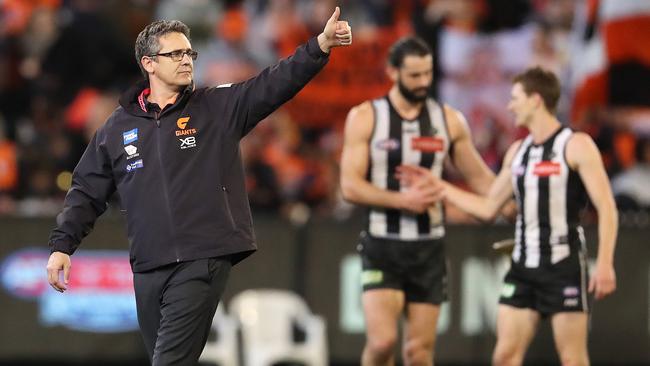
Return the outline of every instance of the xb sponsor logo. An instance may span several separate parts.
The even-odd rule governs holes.
[[[189,136],[191,137],[181,138],[179,139],[180,143],[180,149],[184,149],[191,148],[196,146],[196,138],[193,136]]]

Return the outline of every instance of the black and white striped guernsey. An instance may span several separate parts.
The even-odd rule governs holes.
[[[561,128],[543,143],[538,145],[533,143],[532,134],[526,137],[516,152],[511,165],[513,187],[518,208],[515,236],[515,246],[512,256],[513,261],[528,268],[546,267],[557,263],[577,251],[584,251],[585,242],[583,230],[580,225],[579,212],[587,204],[587,195],[579,174],[568,166],[565,153],[567,143],[574,132],[568,128]]]
[[[402,164],[417,165],[431,170],[437,177],[441,176],[444,160],[447,155],[450,144],[449,135],[443,110],[440,105],[429,97],[416,120],[406,120],[400,117],[387,96],[372,101],[374,112],[374,127],[369,149],[369,158],[368,180],[374,185],[380,188],[395,191],[406,190],[395,177],[396,167]],[[409,241],[437,239],[444,236],[444,217],[442,205],[438,203],[426,213],[418,215],[404,211],[375,207],[370,208],[368,224],[368,232],[375,237]]]

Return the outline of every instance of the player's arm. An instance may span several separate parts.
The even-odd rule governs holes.
[[[104,128],[100,128],[93,137],[76,167],[73,173],[71,186],[65,198],[62,212],[57,217],[57,226],[52,230],[49,240],[49,244],[51,252],[47,265],[48,280],[51,286],[58,291],[62,292],[66,290],[70,274],[71,263],[70,258],[80,244],[83,238],[91,232],[97,219],[108,207],[108,200],[116,188],[112,172],[111,162],[106,149],[107,134]],[[59,278],[62,271],[64,275],[63,281]]]
[[[352,31],[347,22],[338,20],[340,15],[340,8],[336,7],[334,12],[327,22],[321,34],[298,47],[293,55],[261,71],[258,75],[244,82],[208,89],[208,94],[212,104],[223,106],[216,113],[224,120],[233,122],[229,125],[240,139],[247,134],[261,121],[283,104],[292,98],[314,78],[326,64],[329,59],[330,50],[335,47],[352,45]],[[231,99],[224,100],[224,95]]]
[[[450,135],[453,142],[452,162],[462,175],[465,180],[473,191],[482,195],[488,195],[490,187],[495,179],[495,175],[485,163],[476,149],[472,140],[471,132],[464,116],[458,111],[446,105],[445,110]],[[516,206],[514,201],[510,201],[501,208],[501,214],[505,217],[511,219],[516,215]]]
[[[432,186],[422,190],[411,190],[408,194],[382,189],[370,183],[366,178],[369,165],[369,143],[371,138],[374,122],[373,107],[367,102],[353,108],[349,113],[346,122],[344,134],[344,143],[341,161],[341,176],[340,180],[343,197],[348,201],[358,204],[404,210],[410,210],[414,212],[423,212],[434,200]]]
[[[455,205],[464,211],[482,220],[489,221],[494,220],[505,204],[509,202],[513,194],[511,179],[511,170],[510,165],[515,153],[520,145],[520,141],[516,141],[509,149],[504,160],[503,167],[492,184],[488,185],[487,194],[482,196],[468,192],[446,182],[441,182],[444,188],[443,193],[445,200]]]
[[[473,143],[470,130],[466,120],[460,112],[448,106],[445,106],[445,113],[449,130],[450,138],[453,143],[451,154],[453,164],[463,176],[463,177],[473,191],[482,195],[486,195],[491,185],[495,178],[495,175],[485,163],[476,149]]]
[[[566,152],[567,161],[570,167],[578,172],[590,198],[598,213],[598,233],[599,240],[596,267],[590,282],[590,291],[595,291],[596,300],[604,297],[616,290],[616,278],[613,263],[618,227],[618,214],[608,178],[598,149],[590,137],[583,133],[575,133],[567,143]]]

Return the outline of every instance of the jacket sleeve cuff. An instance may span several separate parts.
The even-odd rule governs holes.
[[[307,53],[312,57],[316,59],[324,58],[328,58],[329,57],[329,53],[327,53],[323,52],[318,43],[318,41],[317,37],[313,37],[308,41],[307,46]]]
[[[50,242],[49,244],[50,250],[50,254],[56,252],[61,252],[70,255],[72,255],[74,251],[72,248],[74,246],[66,244],[60,241],[58,242]]]

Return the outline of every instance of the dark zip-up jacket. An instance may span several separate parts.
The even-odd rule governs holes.
[[[120,98],[120,105],[92,139],[74,171],[72,185],[66,196],[63,210],[57,217],[57,227],[52,231],[49,242],[52,251],[73,254],[82,240],[91,230],[97,218],[106,210],[109,197],[117,190],[127,218],[131,265],[134,272],[142,272],[170,263],[210,257],[231,255],[235,263],[256,250],[250,209],[245,189],[244,172],[240,154],[239,142],[257,123],[295,95],[324,67],[328,59],[315,38],[297,49],[294,55],[264,70],[257,76],[245,82],[195,90],[190,86],[177,98],[176,102],[160,111],[157,106],[146,101],[148,83],[139,83]]]

